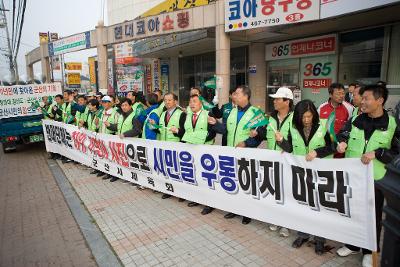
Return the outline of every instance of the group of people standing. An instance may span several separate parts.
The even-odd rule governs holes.
[[[110,96],[103,96],[98,100],[95,95],[74,97],[73,92],[67,91],[55,97],[55,104],[45,103],[47,110],[47,118],[77,125],[100,133],[117,135],[121,138],[132,137],[139,137],[151,140],[213,145],[217,134],[222,134],[222,146],[257,148],[265,141],[267,149],[285,152],[304,157],[308,161],[318,158],[359,158],[365,165],[374,162],[374,181],[382,180],[386,171],[385,167],[399,152],[400,130],[394,118],[388,114],[384,107],[389,94],[385,84],[381,83],[366,86],[354,85],[349,96],[342,84],[334,83],[329,88],[329,100],[317,108],[311,100],[303,100],[293,106],[293,92],[287,87],[280,87],[275,94],[269,96],[274,99],[274,109],[268,117],[268,124],[254,129],[245,127],[259,108],[251,105],[251,89],[244,85],[230,90],[230,100],[227,104],[210,108],[205,102],[200,88],[194,86],[190,91],[189,107],[183,108],[178,105],[178,97],[173,93],[163,94],[158,90],[144,98],[141,93],[129,92],[126,97],[120,99]],[[378,245],[380,235],[384,197],[381,191],[375,187],[375,202],[377,235]],[[337,254],[343,257],[359,252],[360,248],[346,245],[337,250]],[[298,232],[292,246],[298,248],[310,239],[310,234]],[[320,255],[325,252],[325,239],[321,237],[314,237],[316,254]],[[281,236],[287,237],[290,233],[289,229],[269,224],[269,230],[278,231]],[[363,249],[363,266],[372,266],[371,251]],[[118,179],[94,170],[100,176],[113,182]],[[205,215],[213,211],[213,207],[204,207],[201,213]],[[251,223],[251,218],[243,217],[242,224]],[[234,218],[236,214],[228,213],[225,218]],[[197,206],[197,203],[189,202],[188,206]],[[172,196],[164,193],[163,200]],[[329,124],[333,118],[333,125]],[[64,162],[71,161],[64,158]],[[350,102],[345,101],[346,97]]]

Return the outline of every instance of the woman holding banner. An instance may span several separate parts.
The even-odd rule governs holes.
[[[334,145],[332,144],[331,137],[326,129],[326,120],[320,120],[316,107],[311,100],[302,100],[294,108],[292,123],[286,138],[282,132],[276,130],[275,137],[276,141],[283,151],[295,154],[293,155],[305,156],[307,161],[310,161],[316,158],[324,158],[330,156],[335,152]],[[303,244],[309,240],[310,234],[302,232],[298,232],[298,238],[293,242],[292,247],[297,248],[301,247]],[[325,238],[315,236],[315,253],[321,256],[324,252],[324,248]]]

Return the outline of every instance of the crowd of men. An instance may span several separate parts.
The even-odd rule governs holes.
[[[43,98],[47,118],[71,124],[101,133],[117,135],[121,138],[132,137],[140,137],[144,139],[214,145],[216,134],[222,134],[222,146],[257,148],[265,141],[267,149],[282,151],[305,157],[308,162],[316,158],[359,158],[365,165],[374,162],[374,180],[378,181],[383,178],[386,172],[385,165],[391,162],[399,153],[400,130],[394,118],[384,108],[388,95],[388,90],[383,82],[372,85],[362,86],[358,84],[351,84],[347,93],[343,84],[335,83],[329,87],[329,99],[317,108],[311,100],[303,100],[293,106],[293,92],[287,87],[280,87],[275,94],[269,96],[274,99],[274,110],[268,116],[268,124],[254,129],[244,127],[252,118],[257,108],[251,104],[251,89],[244,85],[230,90],[230,101],[220,107],[216,104],[213,108],[206,107],[201,88],[191,88],[188,108],[183,108],[178,105],[178,97],[173,93],[162,94],[159,90],[145,97],[141,93],[130,91],[125,98],[117,98],[113,96],[79,96],[70,91],[66,90],[63,95],[57,95],[53,103]],[[375,187],[376,232],[379,245],[384,197],[381,191]],[[337,254],[342,257],[361,252],[360,248],[349,245],[345,245],[337,250]],[[297,237],[291,245],[297,249],[311,238],[309,233],[297,232]],[[315,251],[319,256],[325,252],[325,239],[321,237],[314,237]],[[362,266],[372,266],[371,251],[362,249],[363,257]],[[290,233],[289,229],[274,225],[268,225],[271,231],[279,231],[280,236],[288,237]],[[113,182],[118,179],[95,170],[97,175]],[[205,215],[213,211],[213,207],[204,207],[201,213]],[[251,218],[243,217],[242,224],[251,223]],[[236,214],[228,213],[225,218],[234,218]],[[189,202],[188,206],[197,206],[197,203]],[[172,196],[164,193],[163,200]],[[333,126],[328,122],[333,115]],[[72,161],[62,157],[64,163]]]

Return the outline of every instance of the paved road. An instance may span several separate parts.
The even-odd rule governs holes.
[[[97,266],[77,225],[49,169],[47,162],[47,155],[43,144],[34,144],[26,146],[21,146],[17,152],[4,154],[1,148],[0,157],[0,266],[10,267],[15,266]]]

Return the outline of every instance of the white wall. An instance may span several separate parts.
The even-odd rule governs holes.
[[[108,25],[111,25],[122,22],[126,20],[130,20],[134,19],[153,7],[164,1],[165,0],[107,0],[107,11]]]

